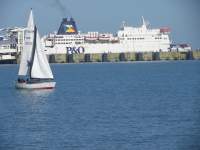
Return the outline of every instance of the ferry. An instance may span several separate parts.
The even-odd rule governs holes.
[[[170,39],[170,28],[167,27],[155,29],[151,29],[148,24],[142,16],[142,24],[140,27],[136,27],[128,26],[124,21],[119,31],[115,34],[110,33],[106,33],[92,32],[82,33],[77,30],[76,21],[72,18],[69,19],[65,18],[63,19],[57,33],[51,33],[46,36],[42,37],[43,45],[45,46],[45,50],[47,54],[60,54],[69,53],[67,54],[76,53],[86,53],[84,54],[91,53],[89,54],[98,53],[111,53],[134,52],[152,52],[169,51],[172,43]]]
[[[15,29],[7,28],[3,29],[5,28],[1,29],[0,30],[0,64],[4,63],[8,64],[6,63],[15,63],[16,59],[17,51],[17,41],[15,36],[13,36],[14,34],[14,32],[10,33]]]

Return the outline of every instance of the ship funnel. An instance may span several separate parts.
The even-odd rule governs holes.
[[[71,18],[68,20],[67,18],[63,18],[63,19],[60,26],[57,34],[60,35],[67,35],[78,34],[77,27],[76,28],[76,23],[73,18]]]

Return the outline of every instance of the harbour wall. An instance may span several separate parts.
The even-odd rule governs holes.
[[[78,54],[57,54],[49,55],[48,58],[50,63],[80,63],[99,62],[122,62],[141,61],[149,61],[176,60],[200,60],[200,51],[191,51],[187,52],[142,52],[136,53],[132,52],[126,53],[107,53],[99,54],[101,53],[95,54],[82,54],[84,53]]]
[[[123,62],[142,61],[150,61],[178,60],[200,60],[200,50],[196,50],[198,51],[178,52],[140,52],[136,53],[132,52],[122,53],[108,53],[86,54],[82,53],[78,54],[58,54],[48,55],[48,59],[50,63],[80,63],[99,62]],[[4,60],[0,59],[0,64],[15,64],[20,62],[20,55],[16,55],[15,58],[15,59]]]

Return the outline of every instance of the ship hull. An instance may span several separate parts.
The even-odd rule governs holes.
[[[51,89],[55,88],[56,82],[42,82],[34,83],[22,82],[24,83],[17,82],[16,84],[16,88],[19,89]]]

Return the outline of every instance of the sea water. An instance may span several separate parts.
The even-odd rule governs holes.
[[[55,64],[51,66],[57,83],[55,90],[19,90],[15,89],[15,80],[17,79],[18,65],[0,65],[0,149],[3,150],[200,150],[200,61],[159,61],[157,62],[112,63],[71,64]]]

